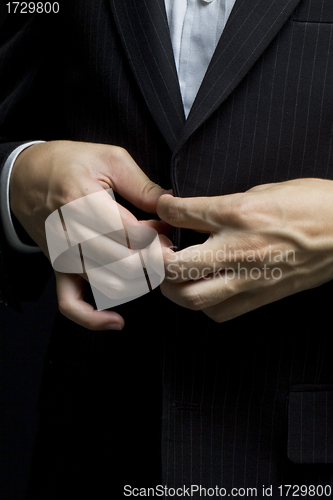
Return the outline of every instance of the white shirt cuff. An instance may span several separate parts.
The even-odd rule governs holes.
[[[17,157],[23,150],[32,145],[45,142],[46,141],[34,141],[22,145],[16,148],[8,157],[2,170],[0,180],[0,214],[4,231],[8,244],[14,249],[20,252],[29,253],[33,253],[42,252],[38,246],[32,246],[22,243],[16,233],[12,219],[9,201],[9,189],[11,172]]]

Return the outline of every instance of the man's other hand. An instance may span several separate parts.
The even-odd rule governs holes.
[[[174,252],[170,249],[164,249],[166,278],[161,287],[163,294],[171,300],[184,307],[202,311],[217,322],[224,322],[261,306],[306,289],[312,288],[333,279],[333,182],[320,179],[298,179],[280,183],[257,186],[244,193],[214,197],[178,198],[167,195],[160,197],[157,204],[157,212],[161,219],[174,226],[209,233],[204,244],[189,247],[179,252]]]
[[[12,212],[30,236],[48,257],[48,252],[45,231],[45,221],[50,214],[61,207],[84,196],[111,188],[134,205],[146,212],[156,213],[157,200],[165,190],[149,179],[125,150],[119,147],[107,145],[66,141],[53,141],[40,144],[36,144],[24,150],[18,157],[13,168],[10,185],[10,203]],[[119,330],[124,327],[124,319],[114,311],[98,311],[84,301],[83,290],[83,277],[76,274],[65,274],[56,272],[58,301],[60,310],[65,316],[87,328],[94,330],[114,329]],[[149,225],[158,231],[164,227],[156,221],[139,221],[125,208],[118,205],[119,212],[124,226],[132,226]],[[103,216],[108,217],[108,204],[103,203]],[[110,202],[110,220],[113,209]],[[96,218],[101,217],[102,213],[97,213]]]

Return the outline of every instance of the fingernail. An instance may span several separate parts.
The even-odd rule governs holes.
[[[111,323],[104,326],[105,330],[115,330],[119,331],[122,330],[122,326],[118,323]]]

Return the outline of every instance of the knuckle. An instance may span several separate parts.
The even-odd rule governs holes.
[[[160,189],[160,185],[159,187],[157,184],[150,180],[149,180],[143,184],[142,190],[142,194],[144,198],[147,197],[149,197],[152,193],[154,191],[158,188]]]
[[[70,310],[70,308],[67,302],[63,301],[59,301],[58,304],[58,308],[61,314],[65,316],[66,317],[68,317]]]
[[[253,309],[253,293],[243,292],[236,296],[226,300],[209,308],[204,311],[207,316],[217,323],[221,323],[232,320],[238,317],[243,315]]]
[[[103,161],[105,165],[111,166],[113,174],[118,170],[122,170],[124,166],[128,166],[129,162],[131,161],[131,157],[127,150],[120,146],[111,145],[113,146],[108,145],[106,148],[100,151],[100,157],[102,161]]]
[[[248,228],[257,225],[261,213],[258,209],[257,203],[254,199],[254,197],[246,194],[241,195],[243,196],[237,196],[234,200],[230,207],[229,216],[235,225],[241,228]]]
[[[182,209],[181,208],[181,201],[175,198],[173,198],[171,203],[168,203],[164,208],[164,213],[167,220],[168,221],[169,221],[171,225],[174,225],[178,223],[178,222],[181,218]]]
[[[127,150],[120,146],[112,145],[96,145],[98,148],[98,157],[102,164],[107,167],[111,167],[114,171],[117,167],[117,165],[123,165],[130,155]]]
[[[205,308],[205,300],[196,288],[191,286],[184,289],[183,294],[183,298],[187,308],[188,308],[195,311],[199,311]]]
[[[115,158],[123,159],[124,158],[129,156],[129,155],[128,151],[124,148],[120,146],[118,146],[112,145],[112,153]]]
[[[227,321],[237,316],[237,314],[230,314],[230,312],[223,307],[222,308],[220,304],[216,306],[215,306],[204,311],[204,312],[210,319],[219,324]]]

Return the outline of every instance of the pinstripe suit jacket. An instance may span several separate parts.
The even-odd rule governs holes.
[[[17,144],[32,139],[61,139],[107,143],[125,147],[151,179],[181,196],[211,196],[243,191],[258,184],[304,177],[333,178],[333,4],[331,0],[237,0],[187,121],[185,122],[163,0],[91,0],[61,4],[59,15],[11,16],[4,18],[1,34],[1,71],[3,75],[0,108],[2,162]],[[279,498],[278,484],[332,484],[333,451],[333,365],[328,346],[330,331],[332,284],[327,284],[253,311],[224,325],[215,324],[200,313],[178,308],[161,297],[158,291],[120,308],[127,321],[126,341],[102,334],[91,334],[59,317],[50,348],[41,395],[41,407],[49,419],[50,407],[58,416],[81,410],[84,397],[94,401],[94,417],[86,409],[73,423],[69,417],[53,431],[53,442],[43,438],[60,457],[64,436],[82,436],[90,424],[80,423],[84,412],[96,425],[88,440],[90,453],[75,468],[70,457],[51,467],[44,446],[44,478],[69,476],[88,489],[86,467],[95,471],[101,485],[107,475],[109,455],[106,451],[98,468],[90,456],[98,440],[96,415],[110,415],[111,402],[102,380],[107,380],[126,408],[125,400],[135,400],[136,407],[121,418],[148,442],[153,408],[160,408],[152,395],[159,389],[155,359],[161,359],[163,388],[162,461],[164,483],[171,486],[194,483],[206,486],[257,487],[260,498],[262,485],[274,485],[273,498]],[[140,469],[140,444],[135,436],[129,445],[123,430],[121,441],[127,466],[135,456],[133,469]],[[10,258],[2,240],[2,251],[9,278],[2,267],[1,291],[4,302],[13,302],[16,292],[10,292]],[[174,237],[180,248],[199,241],[198,234],[176,230]],[[51,497],[50,480],[38,483]],[[157,310],[164,321],[151,320],[151,310]],[[79,437],[74,438],[78,455],[84,453]],[[119,357],[114,357],[115,350],[125,354],[119,367]],[[104,447],[111,446],[110,433]],[[14,56],[21,62],[13,65]]]

